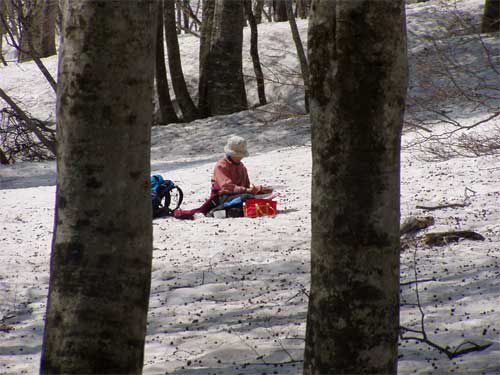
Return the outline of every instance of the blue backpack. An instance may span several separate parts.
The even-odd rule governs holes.
[[[154,175],[150,177],[151,198],[152,202],[153,218],[167,216],[171,215],[174,211],[180,207],[183,199],[183,193],[180,187],[178,187],[172,180],[166,180],[160,175]]]

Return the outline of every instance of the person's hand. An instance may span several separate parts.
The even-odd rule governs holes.
[[[260,186],[251,185],[248,189],[247,187],[247,193],[254,195],[255,195],[259,192]]]
[[[272,193],[273,192],[273,188],[261,185],[260,188],[259,193],[266,194]]]

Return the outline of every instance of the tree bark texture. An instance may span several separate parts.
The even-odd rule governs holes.
[[[182,8],[183,14],[184,28],[186,31],[184,32],[187,32],[187,30],[190,30],[189,15],[188,11],[186,10],[190,8],[189,0],[182,0]]]
[[[307,7],[306,0],[297,0],[296,3],[296,9],[297,17],[301,18],[302,19],[307,19]]]
[[[403,0],[365,0],[347,1],[313,0],[310,17],[308,47],[310,76],[313,168],[312,197],[311,287],[306,334],[304,374],[376,373],[395,374],[397,369],[397,359],[399,304],[400,141],[407,82],[405,19]]]
[[[175,123],[180,122],[178,118],[172,103],[169,90],[165,60],[164,45],[163,28],[164,24],[163,19],[163,1],[161,0],[158,4],[158,13],[156,29],[157,29],[156,40],[156,62],[155,67],[156,87],[158,95],[159,108],[160,112],[160,117],[159,121],[162,126],[170,123]]]
[[[273,4],[274,20],[276,22],[284,22],[288,20],[287,13],[286,0],[273,0]]]
[[[56,0],[38,0],[38,1],[27,4],[27,8],[21,17],[22,21],[21,48],[19,56],[19,61],[25,61],[30,60],[34,57],[42,58],[56,54],[55,39],[55,27],[57,11],[57,5]],[[22,8],[17,10],[22,13]]]
[[[251,32],[251,39],[250,52],[252,59],[254,70],[256,77],[257,87],[260,106],[267,104],[265,92],[264,76],[261,67],[258,49],[258,31],[257,24],[255,18],[253,14],[251,0],[244,0],[245,12],[250,26]]]
[[[55,41],[56,37],[56,26],[58,7],[58,0],[44,0],[43,17],[42,32],[41,39],[41,57],[51,56],[56,54],[56,45]]]
[[[199,73],[198,108],[202,117],[207,117],[209,114],[208,91],[208,76],[210,64],[209,64],[212,36],[212,31],[214,27],[214,16],[216,0],[203,0],[202,17],[203,21],[201,25],[200,36],[199,69]]]
[[[287,14],[289,22],[294,43],[296,47],[297,53],[301,68],[301,71],[304,83],[304,93],[305,109],[306,113],[309,113],[309,71],[307,59],[302,43],[296,22],[295,17],[293,13],[292,0],[286,0],[286,4]]]
[[[150,144],[155,43],[156,3],[149,1],[84,1],[64,0],[62,30],[64,42],[60,49],[57,105],[58,169],[55,226],[52,248],[50,284],[40,372],[44,374],[62,373],[75,374],[138,374],[142,372],[152,257],[152,214],[148,182],[150,173]]]
[[[179,0],[174,0],[175,4],[174,5],[174,15],[176,12],[177,23],[176,32],[179,36],[181,33],[182,27],[182,16],[181,1]]]
[[[174,90],[177,102],[182,112],[184,122],[190,122],[200,117],[198,110],[192,100],[187,87],[182,69],[178,40],[175,23],[175,0],[165,0],[164,5],[164,18],[165,36],[167,45],[168,57],[168,61],[173,90]]]
[[[500,31],[500,0],[485,0],[485,3],[482,23],[481,32],[484,33],[491,33]]]
[[[202,33],[210,33],[210,35],[202,35],[200,50],[200,88],[199,92],[200,98],[200,111],[205,111],[204,115],[221,115],[240,111],[247,108],[247,102],[242,70],[242,50],[244,17],[243,2],[231,0],[205,0]]]
[[[254,6],[253,13],[255,20],[256,23],[259,24],[262,22],[262,15],[264,7],[264,0],[256,0]]]
[[[7,66],[7,63],[3,55],[3,44],[4,34],[6,34],[6,29],[4,24],[7,20],[7,8],[5,2],[1,1],[0,2],[0,62],[5,66]]]

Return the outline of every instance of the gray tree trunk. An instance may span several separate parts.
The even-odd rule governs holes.
[[[40,57],[41,43],[41,37],[43,21],[43,2],[36,2],[34,3],[28,3],[24,5],[20,3],[16,3],[16,9],[19,16],[21,29],[20,38],[20,49],[17,61],[22,62],[31,60],[33,56]]]
[[[199,79],[198,102],[198,108],[203,118],[209,116],[208,89],[208,80],[210,64],[212,36],[212,32],[214,27],[214,17],[216,0],[203,0],[202,17],[203,21],[201,25],[200,38],[199,69]]]
[[[180,35],[182,30],[182,14],[181,1],[179,0],[174,0],[175,4],[174,5],[174,13],[176,13],[177,21],[176,33]]]
[[[58,7],[58,0],[44,0],[43,12],[42,21],[41,46],[40,57],[44,57],[51,56],[56,54],[56,45],[55,41],[56,37],[56,26]]]
[[[170,95],[165,63],[164,42],[163,28],[164,24],[163,19],[163,0],[158,1],[158,13],[156,29],[157,29],[156,40],[156,60],[155,69],[156,87],[158,95],[159,108],[160,116],[159,121],[160,125],[165,125],[180,122],[175,111]]]
[[[167,45],[168,61],[173,90],[174,90],[176,99],[182,113],[184,122],[190,122],[200,117],[198,110],[192,100],[187,87],[182,69],[182,65],[180,56],[178,40],[175,23],[175,0],[165,0],[164,5],[164,18],[165,36]]]
[[[400,141],[407,82],[406,38],[403,0],[368,0],[346,1],[314,0],[311,9],[308,46],[310,75],[313,167],[312,201],[311,287],[306,333],[304,374],[374,373],[395,374],[397,369],[399,302]]]
[[[284,22],[288,20],[287,14],[286,3],[287,0],[273,0],[273,5],[274,21],[277,22]]]
[[[39,0],[32,3],[28,3],[24,13],[21,17],[22,21],[21,48],[19,56],[19,61],[25,61],[30,60],[35,57],[41,58],[50,56],[56,54],[55,39],[55,28],[57,12],[57,4],[56,0]],[[18,12],[24,12],[19,7]]]
[[[251,41],[250,52],[252,59],[254,70],[256,77],[257,87],[259,100],[259,104],[263,105],[267,104],[265,89],[264,78],[261,66],[260,61],[258,50],[258,30],[256,21],[253,14],[251,0],[244,0],[245,9],[245,13],[247,17],[251,30]]]
[[[292,35],[301,67],[301,71],[303,79],[304,85],[304,91],[305,109],[306,113],[309,113],[309,71],[307,59],[304,50],[298,29],[293,11],[292,4],[292,0],[286,0],[286,4],[287,14],[291,30]]]
[[[7,9],[6,4],[2,1],[0,1],[0,62],[5,66],[7,66],[7,63],[4,57],[3,52],[3,44],[4,34],[6,34],[6,29],[3,22],[7,22]]]
[[[149,1],[84,1],[64,0],[62,30],[64,42],[60,50],[57,104],[58,167],[55,226],[52,248],[50,284],[41,362],[41,374],[95,374],[138,374],[142,372],[152,257],[152,215],[148,182],[150,173],[150,144],[155,43],[156,3]]]
[[[500,31],[500,0],[485,0],[484,12],[483,15],[481,31],[483,33],[491,33]]]
[[[242,50],[244,17],[243,2],[231,0],[206,0],[204,6],[204,12],[200,53],[200,84],[199,97],[200,102],[199,109],[206,115],[221,115],[240,111],[247,108],[247,102],[242,70]],[[202,35],[209,32],[211,35]],[[212,19],[207,18],[212,15]]]
[[[264,7],[264,0],[256,0],[255,3],[254,7],[253,12],[255,18],[255,22],[259,25],[262,21],[262,15]]]
[[[296,3],[297,3],[296,8],[297,17],[301,18],[302,19],[307,19],[307,5],[305,0],[297,0]]]
[[[190,7],[190,5],[189,0],[183,0],[182,3],[184,27],[186,33],[189,29],[190,31],[189,15],[187,11]]]

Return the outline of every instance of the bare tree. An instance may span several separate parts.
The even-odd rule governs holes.
[[[258,94],[259,100],[260,105],[265,105],[267,102],[265,93],[265,89],[264,78],[260,61],[258,49],[258,32],[257,25],[252,9],[251,0],[244,0],[245,9],[245,13],[249,23],[251,31],[251,41],[250,52],[252,59],[254,71],[256,77]]]
[[[256,23],[259,24],[262,22],[262,15],[264,7],[264,0],[256,0],[254,5],[253,12],[255,19]]]
[[[244,19],[243,2],[230,0],[206,0],[204,3],[202,33],[200,49],[199,109],[202,114],[206,116],[211,115],[226,114],[240,111],[247,108],[247,101],[242,71],[242,59],[243,27]]]
[[[287,15],[289,22],[292,34],[293,39],[295,44],[301,68],[302,76],[304,82],[305,90],[305,109],[308,114],[309,112],[309,70],[307,60],[301,40],[300,36],[293,11],[292,4],[292,0],[286,0],[286,5]]]
[[[410,55],[410,89],[408,94],[405,128],[414,132],[415,137],[405,147],[421,148],[423,157],[429,160],[446,160],[456,156],[465,157],[500,153],[500,127],[494,125],[500,117],[498,102],[500,98],[500,89],[497,83],[500,76],[500,63],[494,58],[496,45],[494,35],[481,34],[473,13],[448,5],[427,15],[425,22],[433,21],[431,17],[446,26],[430,35],[413,35],[414,41],[426,48],[419,48]],[[473,61],[464,57],[474,55]]]
[[[200,117],[198,110],[192,100],[187,87],[182,69],[181,61],[175,23],[175,5],[174,0],[165,0],[164,5],[164,20],[165,36],[167,45],[168,61],[172,83],[177,102],[182,112],[184,122],[189,122]]]
[[[148,184],[150,172],[150,145],[155,42],[156,2],[148,0],[124,1],[93,0],[89,1],[65,0],[63,8],[63,44],[60,50],[60,60],[57,102],[58,171],[55,224],[52,252],[48,303],[41,359],[41,373],[120,374],[142,372],[152,261],[152,216]]]
[[[56,0],[30,0],[23,2],[20,0],[8,0],[13,3],[19,17],[19,24],[21,28],[21,38],[19,60],[24,61],[30,60],[35,56],[41,58],[56,54],[55,39],[55,30],[57,11],[57,4]]]
[[[296,12],[298,17],[302,19],[307,19],[308,9],[308,2],[305,0],[296,0]]]
[[[4,13],[0,12],[0,22],[3,26],[8,38],[9,44],[15,48],[18,52],[19,59],[24,55],[33,60],[54,91],[56,91],[56,84],[55,80],[42,62],[31,41],[32,37],[22,36],[22,33],[19,33],[19,29],[23,29],[28,30],[30,27],[30,16],[25,16],[24,4],[19,0],[8,0],[5,4],[8,10]]]
[[[4,1],[0,1],[0,61],[4,66],[8,65],[4,57],[3,52],[3,44],[4,36],[6,33],[6,29],[3,22],[2,23],[1,19],[7,18],[6,15],[7,9],[6,4]]]
[[[158,95],[159,109],[160,114],[159,123],[163,125],[179,122],[179,120],[175,111],[170,95],[165,63],[164,42],[163,28],[164,24],[163,19],[163,2],[162,0],[158,2],[158,11],[156,49],[156,59],[155,70],[156,86]]]
[[[56,141],[54,135],[54,130],[41,121],[33,118],[23,110],[19,106],[4,90],[0,88],[0,96],[8,105],[11,109],[13,113],[10,117],[16,117],[17,127],[22,128],[17,130],[21,132],[26,130],[32,133],[38,139],[39,143],[53,155],[56,155]],[[5,146],[10,147],[10,145],[2,145]]]
[[[273,0],[273,7],[274,21],[277,22],[284,22],[288,20],[286,2],[288,0]]]
[[[314,0],[311,9],[308,46],[310,67],[313,170],[312,195],[311,288],[307,321],[304,374],[349,373],[374,373],[395,374],[397,369],[398,328],[399,316],[400,139],[403,117],[407,77],[404,2],[391,0],[328,1]]]

